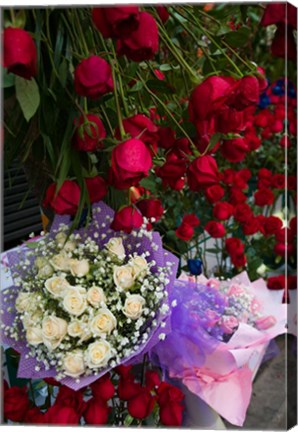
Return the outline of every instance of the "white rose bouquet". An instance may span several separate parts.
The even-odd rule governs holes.
[[[4,292],[2,335],[4,341],[21,352],[19,376],[30,378],[51,376],[76,389],[89,384],[112,368],[147,350],[160,340],[164,339],[168,330],[168,320],[170,309],[168,302],[168,286],[174,281],[177,263],[175,257],[163,250],[159,235],[148,231],[144,228],[130,234],[115,233],[109,227],[113,211],[101,203],[93,207],[93,221],[88,227],[69,234],[69,226],[63,217],[57,217],[50,233],[42,236],[37,242],[28,244],[9,256],[15,286]]]

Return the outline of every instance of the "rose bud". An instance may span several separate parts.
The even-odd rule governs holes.
[[[219,179],[218,173],[218,169],[216,161],[212,156],[207,155],[203,156],[200,156],[193,161],[190,165],[187,173],[188,183],[190,190],[194,191],[198,191],[219,182],[218,181]]]
[[[188,241],[193,237],[194,233],[194,228],[188,224],[182,222],[182,224],[177,228],[175,232],[177,237],[181,239],[181,240]]]
[[[176,157],[172,157],[168,156],[166,161],[164,165],[155,169],[156,175],[162,179],[162,183],[164,187],[170,186],[169,187],[174,190],[181,190],[184,186],[184,177],[186,169],[186,164],[184,160],[179,159]]]
[[[164,209],[160,200],[158,199],[143,199],[137,203],[137,206],[141,212],[143,216],[145,216],[150,222],[151,218],[154,218],[156,222],[160,219],[164,212]]]
[[[226,220],[228,219],[232,216],[233,212],[233,206],[227,202],[219,202],[214,206],[213,211],[213,216],[218,219],[221,220]]]
[[[156,6],[156,10],[163,24],[166,23],[170,16],[169,11],[168,13],[167,7],[163,6]]]
[[[83,96],[89,97],[92,99],[97,99],[107,93],[113,91],[114,85],[112,77],[112,73],[110,65],[106,61],[100,57],[95,55],[94,55],[82,60],[76,68],[74,75],[74,82],[75,90],[78,95]]]
[[[87,406],[85,411],[83,415],[86,422],[88,424],[102,425],[107,424],[110,409],[109,408],[106,401],[103,400],[99,398],[92,398],[87,402]]]
[[[4,29],[3,40],[3,67],[7,68],[8,72],[22,77],[28,80],[37,75],[37,53],[35,44],[30,34],[23,29],[9,27]]]
[[[196,124],[199,121],[206,120],[210,114],[214,114],[214,109],[218,110],[221,106],[222,107],[226,100],[230,95],[231,90],[233,85],[231,80],[230,80],[225,77],[211,76],[206,79],[200,84],[195,88],[191,95],[189,105],[189,109],[190,121]]]
[[[269,189],[264,188],[259,190],[254,193],[255,205],[262,207],[268,205],[272,205],[274,201],[274,193]]]
[[[195,227],[199,226],[200,222],[199,218],[194,214],[192,212],[191,214],[187,214],[183,216],[182,223],[185,223],[193,227]]]
[[[224,236],[226,232],[225,227],[219,222],[213,221],[209,221],[205,226],[204,228],[209,234],[212,238],[220,238]]]
[[[112,7],[97,7],[93,8],[92,12],[92,16],[93,22],[97,28],[102,34],[104,38],[126,37],[138,28],[139,24],[139,8],[136,6],[116,6]]]
[[[14,386],[4,391],[4,399],[3,410],[4,418],[11,420],[15,422],[21,422],[25,416],[29,408],[30,402],[28,397],[27,388],[25,387],[22,388]]]
[[[117,41],[117,49],[118,55],[125,55],[127,58],[136,62],[140,62],[152,59],[158,50],[158,28],[156,23],[153,17],[149,13],[145,12],[141,12],[139,15],[139,25],[138,29],[131,33],[129,36]]]
[[[155,400],[148,389],[143,387],[141,387],[140,392],[135,396],[129,399],[127,404],[127,408],[130,415],[135,418],[139,419],[143,419],[149,416],[151,413],[153,409]]]
[[[100,378],[96,381],[90,385],[92,392],[93,396],[97,399],[101,399],[105,401],[107,401],[113,397],[115,392],[115,389],[113,384],[110,378],[110,374],[108,372],[107,374]]]
[[[246,260],[246,256],[244,254],[240,253],[232,253],[230,257],[231,257],[231,261],[234,266],[238,268],[244,267],[247,261]]]
[[[52,183],[48,188],[43,203],[43,207],[51,207],[54,212],[61,215],[65,215],[66,214],[71,215],[75,215],[77,211],[80,199],[80,195],[81,193],[79,185],[75,182],[70,180],[65,180],[62,185],[58,192],[56,192],[57,183]]]
[[[126,206],[120,210],[115,213],[113,223],[112,221],[111,228],[115,231],[123,231],[129,233],[134,229],[140,228],[143,223],[143,218],[141,214],[135,207],[131,206]]]
[[[207,187],[204,192],[207,200],[211,203],[213,204],[221,200],[224,196],[225,192],[223,188],[218,184],[217,184]]]
[[[244,252],[244,245],[239,238],[235,238],[231,237],[232,238],[227,238],[225,241],[225,246],[227,251],[229,255],[233,254],[233,252],[242,253]]]
[[[91,204],[97,202],[101,201],[107,193],[108,189],[107,190],[107,185],[104,179],[100,176],[94,176],[96,177],[89,178],[85,178],[85,181],[88,192],[89,193],[89,197]]]
[[[221,152],[224,158],[228,160],[230,162],[238,162],[242,161],[245,157],[247,152],[249,151],[249,147],[245,139],[241,138],[235,138],[237,139],[225,140],[224,140],[222,145],[221,148]]]
[[[76,149],[80,151],[95,151],[101,149],[103,146],[103,140],[106,136],[106,132],[102,122],[98,116],[93,114],[88,114],[86,115],[81,115],[79,119],[75,121],[76,129],[75,133],[73,137],[73,144]]]
[[[154,152],[158,151],[157,150],[158,133],[158,127],[147,117],[143,114],[138,114],[123,120],[123,125],[125,133],[129,134],[133,138],[139,139],[146,144],[149,149],[152,147]],[[118,127],[115,132],[115,137],[120,140],[122,138]]]
[[[176,134],[174,130],[169,127],[161,127],[158,132],[159,138],[158,145],[159,147],[164,149],[167,150],[174,146],[176,137]]]
[[[145,144],[141,140],[135,139],[131,139],[117,145],[112,152],[112,163],[110,171],[110,181],[117,189],[127,189],[138,184],[141,179],[148,176],[150,168],[152,167],[152,160],[150,152]]]

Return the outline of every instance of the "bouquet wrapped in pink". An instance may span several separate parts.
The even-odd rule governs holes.
[[[170,378],[179,379],[195,395],[202,399],[229,422],[241,426],[244,422],[252,391],[252,381],[270,340],[286,331],[286,306],[282,304],[282,293],[269,291],[263,278],[251,283],[246,273],[244,272],[230,280],[207,279],[202,276],[196,279],[183,275],[175,284],[171,297],[172,302],[176,301],[178,305],[173,311],[171,318],[172,330],[165,341],[161,342],[153,348],[153,357],[168,373]]]
[[[71,233],[69,216],[56,216],[50,233],[7,254],[8,261],[14,284],[2,293],[2,325],[1,330],[2,342],[12,347],[21,354],[18,376],[25,378],[38,378],[53,377],[72,389],[77,390],[90,384],[113,368],[147,352],[170,331],[170,320],[169,289],[175,280],[178,259],[163,249],[161,239],[158,233],[146,231],[146,226],[130,234],[115,232],[110,228],[114,212],[102,202],[92,206],[93,217],[89,225]]]

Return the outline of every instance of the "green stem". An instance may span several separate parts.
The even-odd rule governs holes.
[[[123,106],[126,118],[127,117],[129,116],[129,113],[125,98],[123,87],[123,84],[120,71],[118,61],[117,63],[117,58],[114,46],[112,43],[112,50],[115,62],[117,69],[117,77],[119,90],[122,101]]]
[[[10,14],[13,27],[15,24],[16,18],[15,13],[13,8],[10,8]]]
[[[145,82],[139,74],[137,74],[139,78],[142,82],[146,90],[153,98],[157,100],[174,122],[176,125],[181,131],[189,141],[195,156],[199,156],[200,154],[197,149],[192,140],[184,129],[180,124],[175,118],[171,112],[160,98],[148,88]]]
[[[34,390],[32,385],[32,381],[33,380],[29,379],[29,386],[32,398],[32,400],[34,404],[35,406],[36,404],[34,393]]]
[[[80,18],[76,10],[74,8],[77,24],[77,28],[79,32],[80,36],[79,39],[82,43],[81,47],[82,51],[86,56],[87,58],[89,55],[89,49],[84,36],[83,30],[82,30]]]
[[[111,135],[114,136],[114,132],[110,122],[107,114],[103,105],[101,105],[100,109],[101,107],[101,109],[105,119],[107,123],[110,130]]]

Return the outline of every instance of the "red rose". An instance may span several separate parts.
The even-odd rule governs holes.
[[[76,68],[74,75],[74,82],[75,90],[78,95],[83,96],[89,97],[92,99],[97,99],[107,93],[113,91],[114,85],[112,77],[112,71],[110,65],[102,58],[93,54],[92,56],[82,60]]]
[[[51,407],[48,410],[44,416],[44,423],[48,424],[63,425],[78,425],[80,420],[80,414],[76,412],[74,408],[66,406],[56,404]]]
[[[170,16],[170,15],[166,7],[164,6],[156,6],[156,10],[160,18],[163,23],[166,23]]]
[[[258,218],[256,217],[252,217],[242,223],[242,228],[244,235],[252,235],[258,232],[260,228],[260,223]]]
[[[95,151],[101,149],[103,146],[103,140],[106,136],[106,132],[102,122],[98,116],[93,114],[87,114],[86,116],[82,115],[80,117],[75,123],[77,127],[73,139],[73,143],[75,148],[80,151]]]
[[[251,173],[250,169],[246,168],[245,168],[238,170],[238,171],[235,176],[236,178],[239,177],[240,177],[246,182],[252,177],[252,173]]]
[[[267,287],[272,290],[277,290],[284,289],[286,285],[286,279],[284,273],[283,275],[273,276],[268,278],[267,283]]]
[[[293,33],[293,29],[290,25],[286,26],[283,24],[278,24],[271,47],[271,52],[273,56],[284,58],[286,55],[289,60],[296,61],[296,44],[295,39]]]
[[[194,234],[194,230],[192,226],[186,223],[184,223],[182,222],[180,226],[177,228],[175,232],[177,237],[185,241],[189,241],[193,236]]]
[[[118,395],[121,400],[127,401],[132,398],[139,394],[141,392],[142,386],[138,383],[134,382],[133,377],[129,375],[127,376],[128,375],[124,376],[121,376],[118,386]]]
[[[52,386],[56,386],[60,387],[61,385],[61,383],[57,381],[53,378],[43,378],[43,382],[44,381],[48,384]]]
[[[155,400],[148,389],[143,387],[141,387],[140,392],[136,395],[128,400],[127,407],[129,414],[133,417],[138,419],[142,419],[145,418],[150,415],[153,409]]]
[[[149,147],[147,148],[153,147],[154,153],[157,149],[158,133],[158,127],[147,117],[143,114],[138,114],[123,120],[123,125],[125,132],[131,136],[131,138],[135,138],[139,139]],[[117,139],[121,139],[119,128],[117,128],[115,135]]]
[[[150,152],[144,143],[137,139],[130,139],[117,145],[112,152],[112,164],[110,174],[112,184],[119,189],[127,189],[132,186],[138,184],[141,179],[147,176],[152,165],[152,160]]]
[[[267,4],[261,22],[261,26],[268,26],[273,24],[282,23],[288,23],[296,28],[297,26],[297,11],[295,7],[289,3],[271,3]]]
[[[259,95],[260,91],[259,86],[259,82],[257,78],[253,76],[245,76],[239,80],[237,89],[237,93],[234,104],[235,108],[241,110],[249,106],[258,104],[259,99]]]
[[[241,189],[234,187],[230,189],[229,198],[229,202],[233,205],[241,204],[245,202],[247,200],[247,196],[243,193]]]
[[[232,216],[233,212],[233,206],[227,202],[219,202],[214,206],[213,211],[213,216],[218,219],[221,220],[226,220],[228,219]]]
[[[289,226],[290,230],[294,233],[292,234],[295,235],[297,234],[297,217],[295,216],[296,217],[292,217],[289,222]]]
[[[158,402],[160,409],[159,413],[162,424],[168,426],[180,426],[182,423],[182,415],[184,410],[183,403],[184,396],[180,389],[168,383],[162,382],[157,390]]]
[[[146,372],[146,387],[150,390],[151,390],[159,386],[161,382],[158,372],[150,370],[149,370],[147,371]]]
[[[194,214],[186,214],[188,215],[184,215],[183,218],[182,223],[184,223],[189,225],[193,227],[199,226],[200,222],[199,218]]]
[[[115,213],[113,221],[111,225],[111,228],[116,231],[123,231],[129,233],[134,229],[140,228],[143,223],[143,218],[141,214],[135,207],[131,206],[126,206],[120,210]]]
[[[261,145],[261,139],[257,136],[255,132],[249,131],[245,131],[244,136],[245,139],[249,147],[249,151],[253,151],[258,149]]]
[[[288,178],[288,189],[291,190],[296,191],[297,189],[297,176],[293,175],[289,175]]]
[[[286,135],[282,135],[284,136],[280,139],[279,143],[282,148],[290,148],[291,144],[291,142],[288,136]]]
[[[285,189],[285,175],[283,174],[274,174],[272,178],[272,187],[278,189]]]
[[[174,130],[169,127],[160,127],[158,131],[159,138],[158,145],[159,147],[167,150],[174,146],[176,137],[176,134]]]
[[[233,85],[230,80],[225,77],[211,76],[206,79],[200,84],[195,88],[191,95],[189,103],[189,109],[190,121],[196,124],[203,120],[205,120],[217,109],[221,108],[224,103],[229,96]]]
[[[92,398],[87,402],[87,406],[85,411],[84,414],[84,418],[87,424],[103,425],[107,423],[110,410],[106,402],[107,401],[104,401],[100,398]]]
[[[34,407],[32,408],[31,408],[27,411],[25,416],[22,421],[26,424],[44,424],[45,422],[45,416],[40,410],[38,407]]]
[[[218,183],[218,169],[217,164],[215,160],[212,156],[207,155],[201,156],[195,159],[190,165],[187,173],[189,188],[193,191],[198,191],[214,184]]]
[[[232,237],[225,239],[225,246],[227,251],[229,255],[230,255],[234,254],[232,253],[243,254],[244,250],[244,245],[239,238]]]
[[[226,134],[232,132],[239,132],[243,130],[245,126],[245,120],[244,113],[233,108],[225,107],[219,111],[215,116],[215,126],[217,131]]]
[[[297,276],[295,275],[296,276],[289,275],[287,278],[287,285],[289,290],[293,290],[297,289]]]
[[[286,253],[289,256],[293,254],[295,251],[293,244],[279,243],[277,243],[274,247],[274,252],[275,254],[280,256],[285,257]]]
[[[241,253],[232,253],[230,257],[233,265],[238,268],[244,267],[247,261],[245,255]]]
[[[153,71],[155,76],[157,79],[162,81],[165,80],[165,75],[158,69],[154,69]]]
[[[224,158],[228,160],[230,162],[239,162],[243,160],[249,150],[249,146],[244,138],[235,138],[237,139],[225,140],[224,140],[222,145],[221,148],[221,152]]]
[[[221,200],[224,196],[225,192],[223,188],[218,184],[217,184],[207,187],[204,192],[207,200],[211,203],[213,204]]]
[[[269,216],[264,219],[262,224],[264,229],[265,235],[270,235],[275,234],[282,229],[283,223],[281,219],[277,217],[273,216]]]
[[[93,8],[92,13],[92,18],[94,23],[97,28],[102,34],[104,38],[124,37],[127,36],[137,29],[139,25],[139,10],[137,6],[115,6],[113,7],[97,7]]]
[[[22,422],[28,410],[29,410],[30,402],[28,397],[27,388],[25,387],[22,388],[14,386],[4,391],[3,415],[5,419],[11,420],[15,422]]]
[[[264,206],[268,205],[272,205],[274,201],[274,196],[273,192],[269,189],[264,188],[259,190],[254,193],[255,205],[263,207]]]
[[[92,203],[101,201],[103,198],[107,193],[107,185],[104,179],[100,176],[94,176],[96,177],[89,178],[85,178],[86,185],[89,195],[90,202]]]
[[[114,369],[116,373],[120,375],[121,377],[126,378],[130,378],[132,377],[131,373],[132,369],[132,365],[119,365]]]
[[[143,199],[137,203],[137,206],[141,212],[143,216],[145,216],[149,221],[153,218],[157,221],[160,219],[164,212],[164,209],[160,200],[158,199]]]
[[[172,403],[168,405],[163,405],[160,409],[159,414],[161,423],[166,426],[181,426],[183,418],[183,414],[184,408],[181,404],[177,403]]]
[[[253,217],[253,214],[251,209],[249,205],[245,203],[240,203],[242,204],[237,204],[234,208],[234,218],[239,222],[246,222],[249,218]]]
[[[83,393],[80,391],[75,391],[65,386],[61,386],[58,393],[55,401],[55,405],[64,406],[73,408],[76,413],[80,417],[85,409],[86,405],[86,403],[83,399]]]
[[[227,185],[231,185],[233,184],[236,172],[234,169],[230,168],[226,169],[221,173],[222,181]]]
[[[223,237],[226,233],[225,227],[219,222],[213,221],[209,221],[205,226],[204,228],[209,234],[212,238],[219,238]]]
[[[184,186],[184,177],[186,169],[186,164],[184,160],[179,159],[175,156],[168,156],[164,165],[155,169],[156,175],[162,179],[163,186],[165,187],[169,186],[172,190],[181,190]]]
[[[141,12],[139,15],[139,24],[138,28],[127,37],[122,38],[117,41],[117,49],[118,55],[125,55],[127,58],[136,62],[140,62],[152,59],[158,50],[158,28],[155,20],[149,13],[145,12]]]
[[[105,401],[109,400],[110,399],[114,396],[115,390],[114,386],[110,378],[110,376],[108,372],[107,374],[100,378],[96,381],[90,385],[92,392],[93,396],[97,399],[101,399]]]
[[[80,193],[81,193],[79,185],[75,182],[70,180],[65,180],[58,192],[56,194],[56,188],[57,184],[53,183],[49,186],[46,192],[46,195],[43,202],[43,206],[46,207],[50,206],[55,213],[62,215],[66,214],[71,215],[75,215],[77,211],[80,199]]]
[[[23,29],[9,27],[4,29],[3,40],[3,67],[7,68],[8,72],[22,77],[28,80],[37,75],[37,54],[36,47],[30,34]]]

